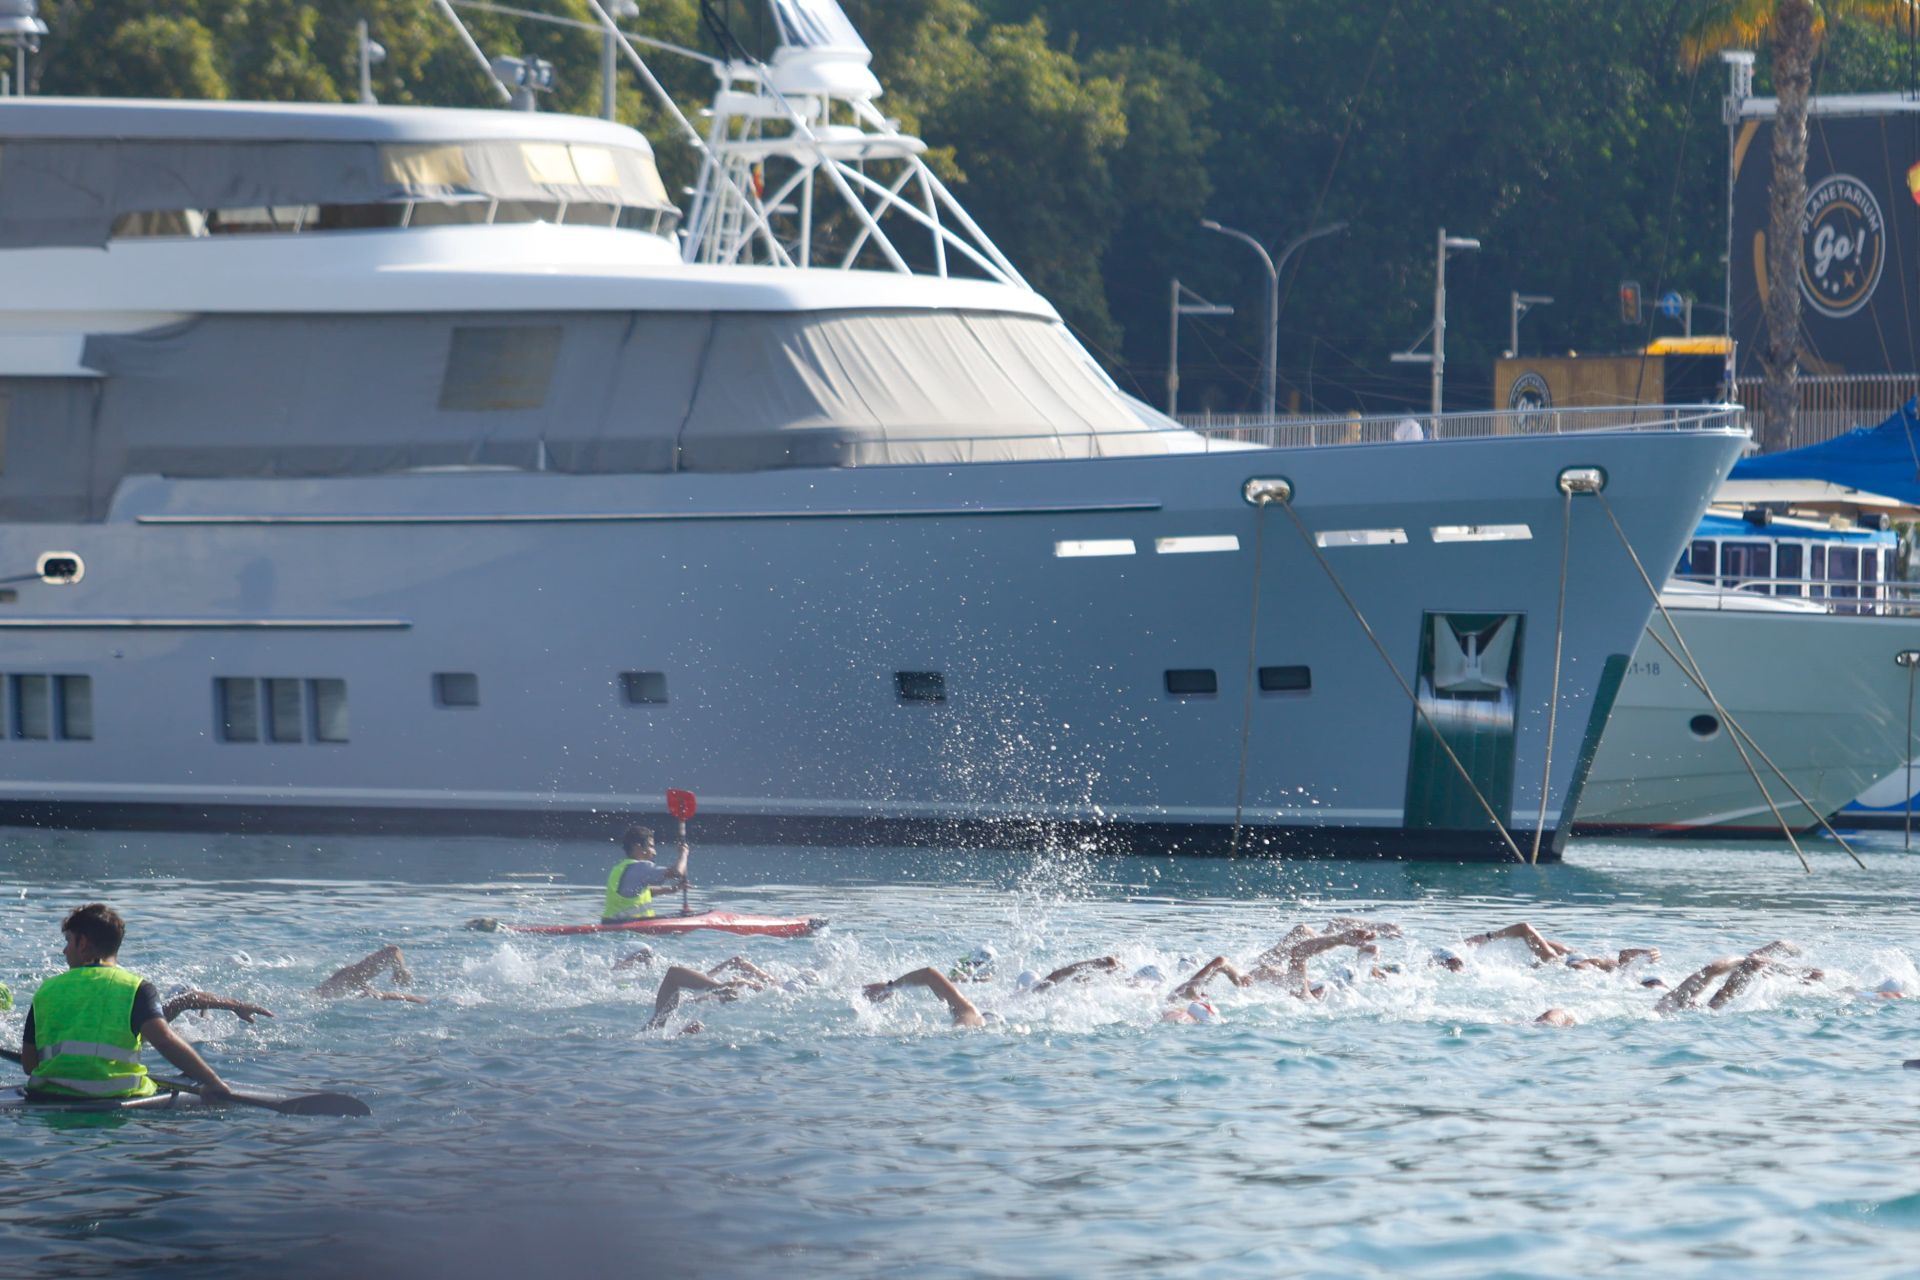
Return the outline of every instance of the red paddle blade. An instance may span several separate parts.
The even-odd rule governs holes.
[[[696,812],[697,802],[694,793],[679,789],[669,789],[666,793],[667,808],[672,816],[682,822],[690,820]]]

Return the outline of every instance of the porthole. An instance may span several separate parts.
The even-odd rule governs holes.
[[[1710,740],[1718,735],[1721,727],[1719,721],[1715,716],[1707,714],[1693,716],[1689,723],[1689,729],[1695,737],[1703,741]]]

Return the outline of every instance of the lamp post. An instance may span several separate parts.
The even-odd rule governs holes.
[[[1200,224],[1204,228],[1242,241],[1254,249],[1261,259],[1269,278],[1266,314],[1266,348],[1262,372],[1262,411],[1270,420],[1276,413],[1277,374],[1277,346],[1280,272],[1295,251],[1310,241],[1345,230],[1349,223],[1343,221],[1311,229],[1287,243],[1276,262],[1256,238],[1242,231],[1227,227],[1211,219],[1203,219]]]
[[[38,49],[40,37],[48,33],[47,24],[38,17],[36,0],[0,0],[0,45],[12,45],[14,49],[13,94],[24,97],[28,94],[27,54]]]
[[[1169,367],[1167,378],[1168,417],[1177,416],[1179,382],[1178,365],[1179,320],[1183,315],[1224,316],[1233,314],[1233,307],[1212,304],[1176,279],[1171,281]]]
[[[1453,250],[1470,251],[1482,247],[1477,239],[1448,236],[1443,227],[1438,229],[1436,239],[1436,277],[1434,299],[1434,318],[1429,331],[1431,338],[1431,352],[1395,352],[1389,358],[1394,363],[1426,363],[1430,365],[1431,413],[1436,420],[1442,413],[1445,358],[1446,304],[1445,270],[1448,253]]]
[[[1519,356],[1518,323],[1533,306],[1550,305],[1554,302],[1553,297],[1546,295],[1529,295],[1513,291],[1510,296],[1510,340],[1508,350],[1509,357]]]
[[[617,50],[615,37],[611,31],[602,32],[601,70],[602,86],[602,118],[611,121],[616,118],[616,94]],[[611,17],[616,21],[637,17],[640,11],[637,0],[614,0],[606,6]]]
[[[359,103],[373,106],[377,101],[373,91],[371,75],[373,66],[386,60],[387,52],[384,46],[370,38],[368,22],[363,19],[357,22],[356,35],[358,49]]]

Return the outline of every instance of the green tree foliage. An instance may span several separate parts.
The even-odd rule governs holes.
[[[930,160],[1010,257],[1130,386],[1158,398],[1165,372],[1167,279],[1174,274],[1238,314],[1191,325],[1186,403],[1244,410],[1256,400],[1263,278],[1246,247],[1198,229],[1202,216],[1248,231],[1274,248],[1315,226],[1346,220],[1347,235],[1314,241],[1291,260],[1283,286],[1281,395],[1324,410],[1425,403],[1424,376],[1385,359],[1415,342],[1430,320],[1435,228],[1480,238],[1485,248],[1449,266],[1449,404],[1485,404],[1513,290],[1556,297],[1522,324],[1523,350],[1622,350],[1652,336],[1618,324],[1613,291],[1622,277],[1716,301],[1722,284],[1725,159],[1719,67],[1687,68],[1681,41],[1709,0],[1188,0],[842,0],[874,51],[886,111],[931,144]],[[429,0],[178,0],[160,12],[122,0],[42,0],[52,33],[37,66],[40,92],[351,101],[358,93],[353,24],[364,17],[390,56],[373,73],[382,102],[466,106],[497,104],[490,82]],[[483,49],[544,57],[556,64],[559,84],[543,108],[592,114],[599,109],[599,36],[462,8]],[[1893,33],[1835,25],[1814,72],[1821,91],[1904,88],[1913,75],[1909,46]],[[618,113],[654,138],[672,191],[692,180],[693,160],[629,70],[621,71]],[[695,0],[645,0],[630,29],[712,52]],[[703,65],[659,54],[648,60],[695,122],[715,83]],[[764,53],[771,38],[762,0],[728,0],[722,5],[743,44]],[[590,21],[585,0],[520,0],[529,7]],[[1759,92],[1771,89],[1763,48]]]

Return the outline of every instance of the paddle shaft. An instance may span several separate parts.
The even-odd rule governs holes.
[[[684,873],[682,879],[682,916],[690,915],[689,886]],[[681,844],[685,845],[687,837],[687,823],[683,818],[679,823],[679,839]]]

